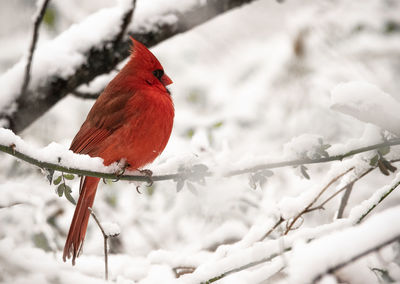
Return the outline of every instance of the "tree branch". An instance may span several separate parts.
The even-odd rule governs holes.
[[[323,209],[326,203],[327,203],[335,197],[341,192],[346,189],[353,186],[355,182],[356,182],[362,178],[369,173],[373,171],[376,167],[371,167],[373,168],[370,168],[364,172],[359,176],[338,190],[329,197],[319,205],[316,206],[308,209],[306,213],[320,209]],[[338,212],[338,218],[340,218],[340,214]]]
[[[375,207],[379,204],[389,195],[400,185],[400,180],[399,180],[392,186],[381,196],[379,200],[370,207],[367,212],[366,212],[358,219],[357,224],[361,223],[361,222],[371,211],[375,209]]]
[[[186,179],[191,177],[194,173],[184,171],[171,174],[154,176],[142,175],[123,175],[121,176],[117,174],[94,171],[87,169],[81,169],[68,166],[61,163],[54,163],[46,161],[41,161],[30,156],[18,150],[14,144],[5,145],[0,143],[0,151],[4,152],[41,168],[46,169],[85,176],[100,177],[98,178],[110,179],[125,180],[151,182],[157,181]],[[230,171],[222,176],[227,177],[258,171],[262,169],[269,169],[296,165],[322,163],[337,160],[341,160],[345,157],[369,151],[391,145],[400,145],[400,139],[394,139],[381,143],[355,149],[341,155],[337,155],[332,157],[316,159],[301,159],[275,163],[269,163],[252,167],[246,169]],[[203,173],[204,177],[214,175],[209,170]],[[18,136],[13,136],[14,139],[19,138]],[[310,209],[313,204],[305,209]]]
[[[88,83],[101,74],[107,74],[118,64],[129,56],[130,42],[129,37],[120,36],[125,24],[123,20],[121,30],[108,38],[102,39],[92,45],[84,48],[70,44],[71,53],[80,55],[86,59],[81,64],[77,64],[69,75],[61,75],[60,70],[52,71],[44,75],[38,74],[35,78],[35,87],[32,87],[23,94],[13,89],[9,90],[5,85],[3,89],[8,94],[2,94],[8,98],[7,106],[1,106],[0,117],[7,121],[9,126],[15,133],[19,133],[27,127],[66,95],[76,90],[80,85]],[[207,1],[193,1],[194,5],[183,11],[170,11],[156,17],[146,17],[141,23],[137,23],[133,29],[127,30],[129,34],[149,47],[153,46],[177,34],[185,32],[229,10],[254,1],[255,0],[209,0]],[[68,30],[59,36],[58,39],[62,38],[62,42],[75,42],[74,34]],[[21,73],[18,63],[11,71],[15,73]],[[76,30],[79,26],[88,25],[89,20],[74,26]],[[46,54],[46,60],[51,62],[50,54]],[[17,101],[10,101],[13,97]],[[39,65],[42,62],[36,61]],[[14,110],[15,102],[17,106]],[[9,109],[13,110],[11,114]],[[39,49],[35,52],[39,53]]]
[[[400,240],[400,235],[398,235],[388,240],[387,241],[367,250],[354,256],[349,259],[330,268],[325,272],[317,275],[314,279],[313,282],[314,283],[318,282],[323,276],[327,274],[331,274],[344,267],[365,256],[373,252],[377,251],[386,246],[392,243]]]
[[[95,93],[83,92],[76,90],[72,92],[73,95],[79,98],[86,99],[97,99],[101,93]]]
[[[50,0],[44,0],[35,17],[34,23],[33,32],[31,43],[29,50],[28,58],[26,64],[25,70],[24,79],[21,89],[21,94],[25,93],[28,87],[30,80],[31,76],[30,75],[32,62],[35,49],[39,34],[39,28],[45,14],[46,9]]]
[[[334,183],[346,174],[350,172],[350,171],[354,169],[354,167],[347,169],[346,171],[335,177],[325,186],[309,204],[300,212],[296,215],[288,225],[285,232],[284,231],[284,235],[288,234],[288,233],[296,222],[303,214],[308,212],[309,210],[327,189]]]
[[[379,149],[383,147],[389,146],[400,145],[400,138],[392,139],[381,143],[375,144],[369,146],[357,148],[346,153],[332,156],[315,159],[311,159],[307,158],[273,163],[269,163],[257,165],[246,169],[230,171],[226,176],[231,176],[238,175],[246,173],[255,172],[260,170],[278,168],[290,166],[297,166],[301,165],[322,163],[334,161],[341,161],[346,158],[361,153]]]

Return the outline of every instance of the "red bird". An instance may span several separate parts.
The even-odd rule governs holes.
[[[171,79],[165,74],[162,66],[155,56],[142,44],[132,38],[133,45],[129,62],[124,67],[108,85],[92,107],[86,119],[71,144],[70,149],[76,153],[87,154],[93,157],[102,157],[106,166],[114,162],[124,161],[127,169],[136,170],[153,161],[164,149],[169,139],[173,125],[174,111],[173,103],[169,92],[166,86],[172,83]],[[100,178],[93,177],[82,177],[80,184],[80,194],[68,234],[64,249],[63,256],[64,261],[72,256],[72,264],[74,265],[83,244],[90,214],[88,207],[92,207]]]

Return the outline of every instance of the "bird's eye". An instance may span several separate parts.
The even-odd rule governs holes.
[[[162,76],[164,75],[164,71],[160,69],[156,69],[158,70],[153,71],[153,75],[159,80],[161,80]]]

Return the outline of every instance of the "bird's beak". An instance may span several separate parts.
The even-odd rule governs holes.
[[[173,83],[173,81],[165,74],[161,77],[161,81],[164,86],[167,86]]]

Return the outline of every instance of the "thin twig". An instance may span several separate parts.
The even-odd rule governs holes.
[[[386,246],[396,241],[400,240],[400,235],[397,235],[387,241],[367,250],[356,255],[347,260],[332,267],[327,270],[323,273],[319,274],[314,278],[313,283],[315,283],[321,279],[324,275],[328,274],[332,274],[338,270],[342,268],[367,255],[375,251],[377,251]]]
[[[136,6],[136,0],[132,0],[131,8],[126,11],[122,18],[122,22],[119,33],[117,35],[114,41],[115,43],[115,44],[120,42],[123,38],[123,37],[126,33],[127,29],[133,18],[133,14],[135,10]]]
[[[343,217],[344,212],[345,208],[346,207],[351,193],[353,188],[354,182],[350,183],[344,188],[346,188],[341,200],[339,208],[337,215],[337,219],[342,219]]]
[[[91,215],[94,219],[100,229],[104,239],[104,245],[105,269],[105,280],[109,281],[108,280],[108,239],[109,237],[105,232],[100,222],[94,212],[92,208],[89,207],[90,213]]]
[[[335,197],[340,193],[346,189],[349,185],[352,185],[376,168],[371,168],[367,170],[358,177],[347,184],[338,190],[324,201],[321,204],[314,207],[308,209],[307,213],[315,210],[322,209],[323,209],[326,203],[327,203]]]
[[[83,92],[76,90],[71,93],[76,97],[84,99],[97,99],[99,96],[101,92],[97,93]]]
[[[7,205],[0,205],[0,209],[13,207],[14,206],[23,204],[25,203],[19,202],[13,202]]]
[[[287,252],[292,250],[292,247],[287,247],[280,253],[273,254],[267,257],[257,261],[251,262],[242,266],[227,271],[219,275],[201,283],[202,284],[209,284],[217,281],[231,274],[239,272],[258,265],[263,263],[268,262],[275,258],[275,257],[284,255]]]
[[[310,209],[321,196],[330,186],[342,177],[349,172],[355,168],[353,167],[348,169],[344,172],[332,179],[317,195],[303,210],[294,217],[287,227],[286,232],[285,230],[284,235],[288,234],[288,233],[299,218]]]
[[[34,21],[33,34],[29,50],[29,53],[25,68],[24,79],[23,84],[21,88],[21,94],[25,93],[28,87],[30,81],[31,75],[30,75],[34,52],[36,47],[36,45],[39,35],[39,28],[45,14],[48,4],[51,0],[43,0],[42,5],[39,9],[37,13]]]
[[[281,216],[279,219],[269,231],[264,234],[264,236],[259,240],[261,241],[265,240],[281,223],[285,221],[285,219]]]
[[[391,193],[400,185],[400,180],[399,180],[391,187],[390,187],[388,191],[384,193],[378,201],[370,207],[366,213],[365,213],[358,219],[357,224],[358,224],[379,204]]]

